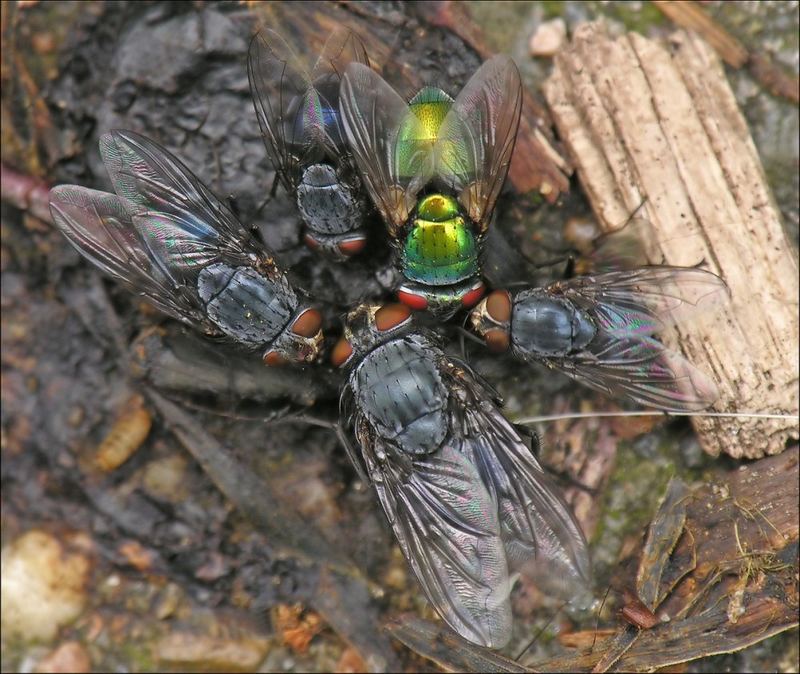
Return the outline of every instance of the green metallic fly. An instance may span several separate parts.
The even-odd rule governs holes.
[[[413,309],[427,309],[443,319],[478,302],[485,292],[480,269],[481,250],[492,212],[508,171],[520,118],[522,99],[521,79],[513,60],[500,54],[485,62],[454,100],[439,88],[425,87],[407,104],[377,73],[358,63],[349,64],[340,87],[340,106],[345,133],[367,189],[385,222],[393,242],[403,280],[398,290],[398,298]]]

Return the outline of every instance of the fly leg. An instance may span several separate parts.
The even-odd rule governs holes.
[[[253,235],[260,238],[260,234],[258,226],[255,221],[259,219],[264,208],[275,198],[280,182],[278,173],[276,172],[273,178],[269,193],[256,210],[253,221],[248,228]]]
[[[598,494],[598,490],[587,485],[574,478],[565,470],[557,470],[540,460],[543,469],[549,474],[563,487],[567,487],[572,486],[594,497]],[[517,430],[521,437],[528,439],[531,452],[537,459],[540,459],[540,444],[538,434],[528,426],[520,424],[514,424],[515,429]]]

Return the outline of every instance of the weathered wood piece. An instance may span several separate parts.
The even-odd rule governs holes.
[[[648,245],[649,262],[691,266],[701,262],[727,280],[733,300],[714,314],[678,329],[676,338],[687,357],[717,380],[721,395],[712,411],[798,415],[798,270],[796,253],[786,235],[754,145],[716,54],[703,40],[684,32],[675,33],[667,47],[632,33],[613,40],[600,23],[579,26],[569,47],[556,56],[554,72],[544,88],[553,118],[604,232],[617,229],[646,198],[641,214],[652,223],[655,240]],[[789,438],[798,436],[796,419],[695,418],[695,425],[706,453],[755,458],[783,451]]]
[[[653,4],[663,13],[680,26],[696,33],[705,39],[727,64],[739,69],[747,63],[749,55],[745,47],[711,18],[696,2],[677,2],[670,0],[654,0]]]
[[[674,482],[653,521],[637,574],[639,578],[660,573],[656,615],[669,620],[649,630],[633,631],[630,625],[612,639],[601,641],[588,631],[584,643],[594,647],[576,657],[551,660],[535,666],[536,671],[610,671],[650,671],[708,656],[736,651],[798,625],[798,451],[796,447],[777,457],[771,457],[719,476],[715,484],[705,485],[673,500]],[[658,554],[649,555],[659,546],[650,544],[663,533],[666,544]],[[676,531],[680,537],[672,551]],[[628,647],[621,653],[620,641]]]

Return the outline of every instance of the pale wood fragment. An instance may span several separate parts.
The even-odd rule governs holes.
[[[643,214],[652,224],[655,242],[649,250],[650,262],[690,266],[703,261],[707,268],[721,275],[731,288],[732,301],[714,315],[678,328],[680,347],[688,358],[715,378],[722,394],[712,411],[798,415],[798,270],[796,253],[784,230],[755,147],[716,54],[703,40],[684,32],[675,33],[666,47],[634,33],[612,40],[600,23],[579,26],[570,45],[556,57],[554,72],[545,85],[545,94],[558,130],[604,232],[617,228],[647,196]],[[709,454],[753,458],[782,451],[788,438],[799,436],[796,419],[726,419],[705,417],[694,420],[702,445]]]

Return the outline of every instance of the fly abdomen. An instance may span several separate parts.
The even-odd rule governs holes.
[[[581,350],[592,341],[596,334],[596,327],[586,312],[575,306],[569,301],[552,297],[539,289],[520,293],[515,299],[511,324],[511,337],[514,347],[526,353],[536,356],[565,356]]]
[[[280,334],[297,308],[297,298],[250,267],[233,267],[223,263],[215,263],[202,269],[198,277],[197,286],[199,295],[205,305],[208,316],[225,334],[238,342],[254,345],[262,345],[271,341]]]
[[[315,164],[306,168],[296,193],[297,205],[304,221],[310,229],[319,234],[327,236],[345,234],[361,226],[364,207],[353,188],[340,181],[333,166],[325,164]]]
[[[432,360],[421,345],[403,340],[393,340],[376,348],[365,357],[355,373],[355,389],[360,408],[382,436],[399,444],[403,450],[411,454],[426,454],[437,450],[449,430],[445,412],[447,393],[439,373]]]

